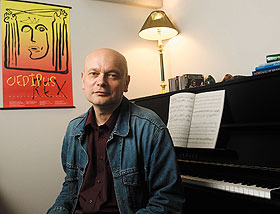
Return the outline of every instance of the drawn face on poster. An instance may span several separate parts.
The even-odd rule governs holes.
[[[24,41],[22,45],[20,51],[24,57],[25,58],[27,59],[30,58],[32,62],[32,60],[37,60],[45,58],[47,56],[49,49],[49,40],[48,29],[45,25],[41,23],[36,21],[36,17],[28,16],[26,20],[22,20],[21,25],[19,25],[20,31],[20,36],[22,41]]]
[[[3,108],[10,108],[48,107],[57,107],[73,106],[72,85],[72,78],[70,52],[70,44],[69,9],[68,7],[21,1],[1,0],[1,32],[2,54],[2,78],[1,85],[3,89]]]
[[[39,9],[21,10],[13,8],[7,8],[4,17],[4,22],[6,26],[4,50],[5,57],[4,64],[6,68],[24,70],[35,70],[43,72],[64,73],[68,72],[69,55],[68,52],[68,40],[67,42],[68,34],[65,19],[68,15],[63,9]]]

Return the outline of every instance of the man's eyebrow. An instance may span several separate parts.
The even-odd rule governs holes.
[[[86,72],[95,71],[93,72],[98,72],[98,69],[94,68],[90,68],[86,70]]]
[[[107,73],[115,73],[120,74],[121,72],[120,71],[115,69],[110,69],[112,70],[107,71]]]

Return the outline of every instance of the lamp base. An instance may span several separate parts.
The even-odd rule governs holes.
[[[161,93],[166,93],[167,92],[165,88],[166,86],[166,85],[165,81],[161,81],[161,85],[160,83],[161,89],[162,87]]]

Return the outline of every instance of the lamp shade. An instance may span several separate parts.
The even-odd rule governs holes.
[[[158,10],[156,10],[151,13],[146,20],[144,24],[139,32],[139,36],[144,39],[151,40],[162,40],[169,39],[177,35],[178,33],[177,29],[174,26],[170,20],[167,16],[164,11]]]

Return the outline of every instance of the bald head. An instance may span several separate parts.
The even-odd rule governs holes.
[[[122,54],[115,50],[107,48],[103,48],[92,51],[86,58],[85,63],[85,70],[88,63],[90,60],[97,58],[112,62],[118,66],[123,72],[125,75],[126,77],[128,74],[128,70],[127,63],[126,59]]]

